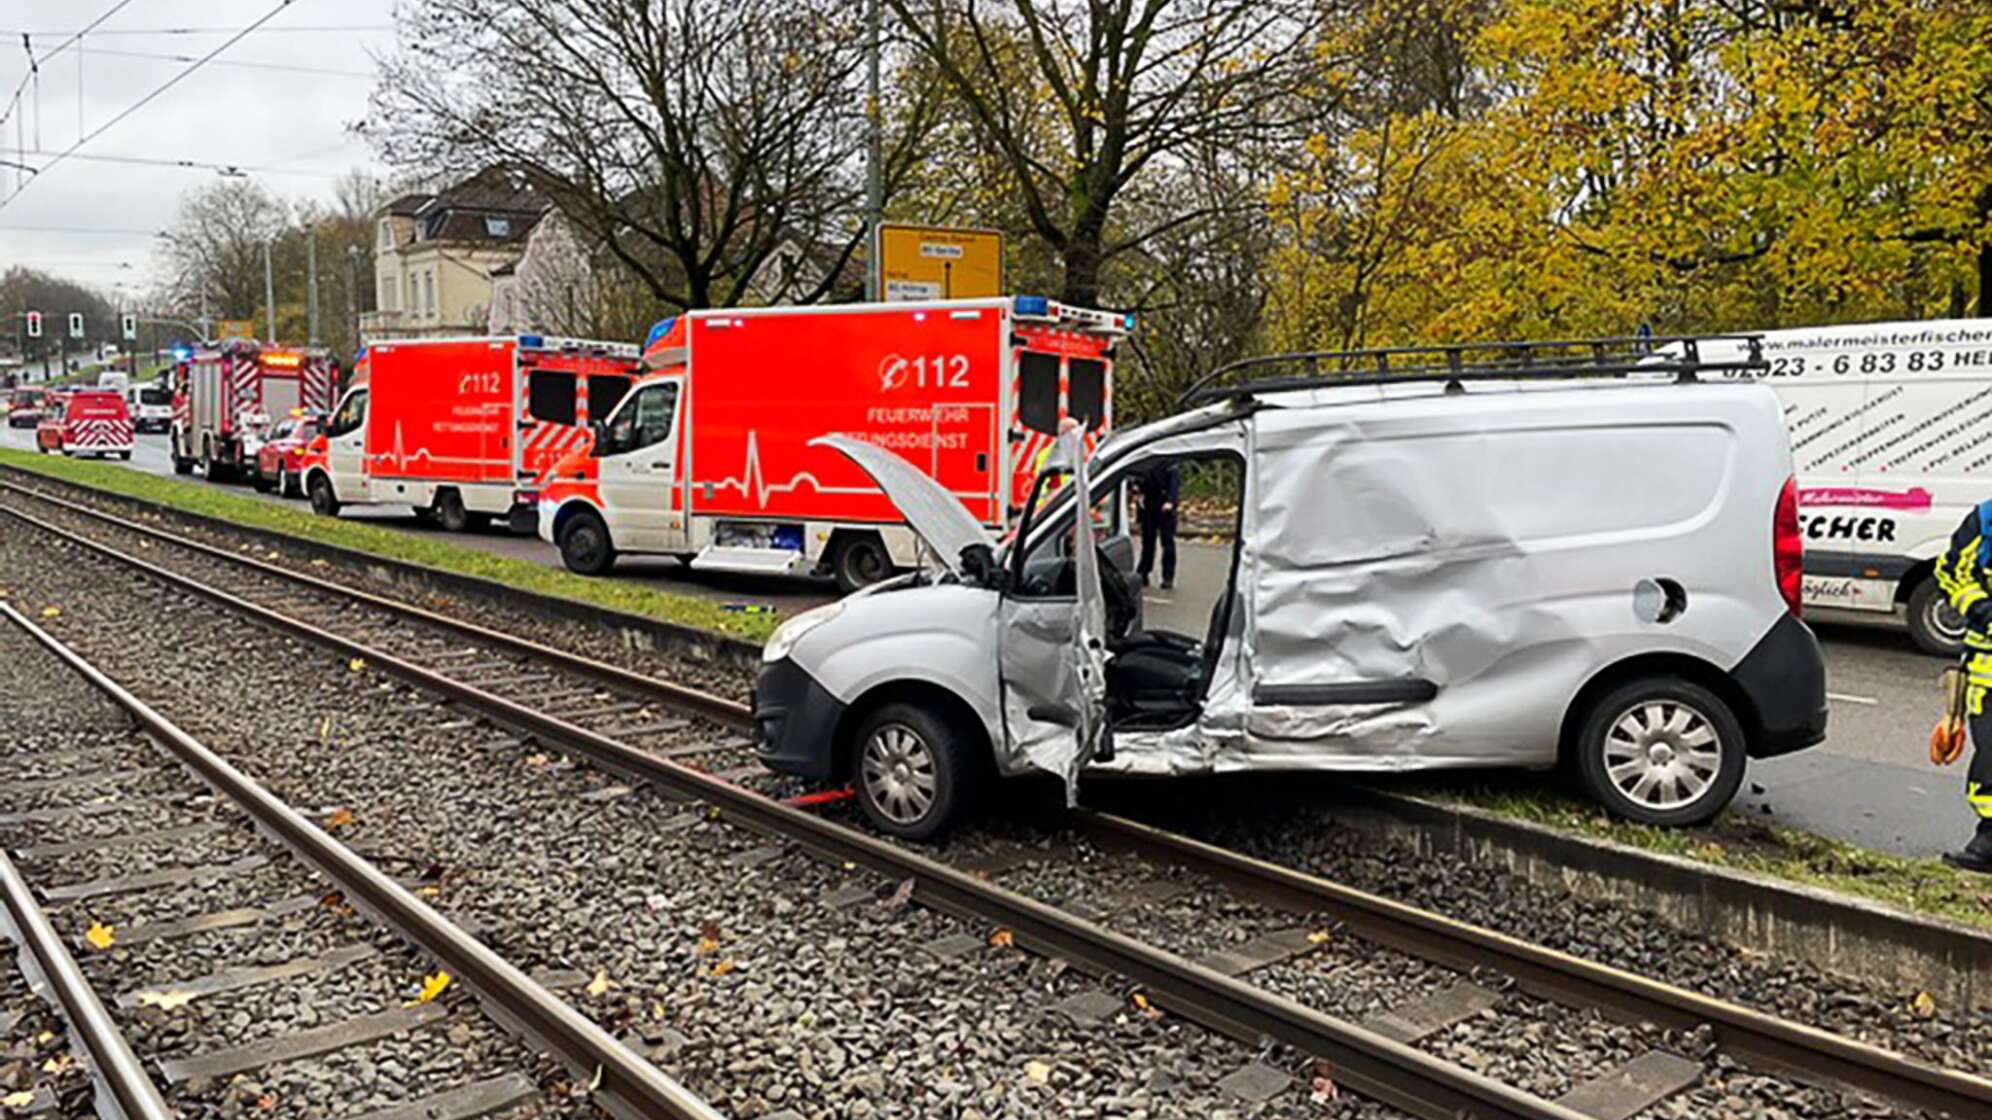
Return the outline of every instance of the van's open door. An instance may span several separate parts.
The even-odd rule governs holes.
[[[1009,749],[1066,781],[1068,803],[1076,803],[1078,773],[1090,760],[1112,756],[1105,723],[1105,612],[1097,544],[1087,501],[1072,501],[1068,549],[1069,568],[1055,564],[1056,578],[1047,576],[1043,567],[1027,573],[1026,537],[1039,521],[1039,510],[1054,495],[1048,479],[1062,476],[1076,496],[1090,492],[1082,433],[1076,430],[1061,433],[1040,474],[1013,549],[1012,581],[1003,594],[999,612],[999,658],[1004,720]],[[1038,550],[1061,550],[1062,542],[1045,539]]]

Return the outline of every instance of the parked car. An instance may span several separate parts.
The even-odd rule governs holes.
[[[9,393],[8,425],[14,428],[33,428],[38,425],[47,400],[48,395],[44,389],[29,387],[17,387]]]
[[[306,450],[322,429],[323,417],[316,413],[307,412],[281,420],[257,448],[252,469],[252,484],[257,491],[268,492],[274,490],[284,497],[302,497],[302,467]]]
[[[1280,771],[1373,771],[1567,765],[1613,814],[1657,825],[1705,822],[1734,797],[1749,759],[1799,750],[1824,738],[1827,715],[1823,656],[1800,616],[1801,547],[1791,453],[1776,395],[1759,384],[1697,381],[1721,366],[1684,357],[1652,364],[1647,342],[1599,340],[1571,348],[1468,347],[1314,356],[1299,367],[1368,372],[1275,379],[1213,391],[1183,414],[1119,434],[1086,460],[1076,430],[1060,438],[1012,540],[1000,548],[962,504],[894,452],[844,435],[822,439],[864,468],[922,535],[940,568],[903,577],[787,621],[767,643],[753,701],[761,761],[777,771],[854,785],[864,813],[881,830],[918,839],[944,831],[991,776],[1050,771],[1075,793],[1079,774],[1162,776]],[[1191,633],[1146,627],[1122,516],[1127,484],[1164,467],[1228,479],[1228,492],[1202,498],[1227,512],[1228,546],[1207,560],[1211,604]],[[1074,516],[1082,492],[1092,516]]]
[[[121,391],[85,389],[52,395],[37,427],[37,448],[44,452],[78,456],[117,457],[129,461],[133,448],[133,427],[128,407]]]
[[[164,378],[129,386],[125,393],[134,419],[135,430],[140,433],[169,431],[172,423],[172,390]]]

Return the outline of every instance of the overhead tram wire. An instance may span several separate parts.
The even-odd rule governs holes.
[[[262,27],[291,5],[294,0],[280,0],[277,4],[251,24],[237,31],[194,63],[186,67],[102,125],[82,136],[76,142],[41,167],[34,176],[0,201],[2,211],[29,187],[83,146],[129,117],[203,67],[210,61]]]
[[[246,172],[259,174],[305,176],[325,178],[337,178],[343,175],[343,171],[286,168],[280,165],[253,165],[209,162],[189,159],[87,154],[71,154],[68,158],[80,161],[212,171],[225,173]],[[54,156],[60,153],[29,150],[27,156]]]
[[[26,34],[40,37],[54,37],[60,35],[80,36],[86,32],[101,35],[168,36],[225,35],[236,33],[233,27],[169,27],[165,28],[118,28],[97,32],[88,27],[80,32],[52,31],[37,31],[19,28],[0,29],[0,37]],[[361,33],[390,32],[396,30],[393,25],[346,25],[342,26],[302,26],[271,29],[271,33]],[[124,0],[120,7],[132,0]]]
[[[370,80],[377,76],[369,72],[306,66],[251,60],[234,60],[218,59],[211,65],[323,76],[343,77]],[[197,56],[123,50],[99,47],[93,47],[90,54],[94,57],[114,57],[183,63],[195,62]]]
[[[29,47],[30,69],[15,91],[6,110],[0,112],[0,125],[4,125],[20,103],[22,96],[37,73],[39,65],[52,59],[81,40],[84,35],[96,32],[100,25],[129,5],[134,0],[120,0],[81,30],[72,33],[56,32],[35,33],[23,30],[9,30],[6,35],[21,35],[25,46]],[[39,55],[32,54],[31,39],[38,34],[44,38],[67,34],[68,37],[55,47]]]

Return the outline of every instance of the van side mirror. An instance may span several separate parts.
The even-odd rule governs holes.
[[[992,548],[987,543],[975,543],[964,548],[960,556],[960,562],[964,575],[977,586],[1001,590],[999,586],[1001,574]]]
[[[597,420],[591,420],[587,425],[592,437],[590,453],[591,457],[598,458],[611,453],[609,436],[605,421]]]

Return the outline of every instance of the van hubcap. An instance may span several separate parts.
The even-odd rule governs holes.
[[[905,725],[894,723],[881,726],[866,740],[861,759],[861,777],[870,800],[894,824],[910,825],[924,818],[934,805],[937,783],[934,756],[922,737]]]
[[[1654,809],[1678,809],[1706,796],[1721,768],[1724,746],[1709,720],[1694,708],[1676,701],[1643,701],[1623,711],[1613,723],[1604,745],[1604,759],[1610,782],[1631,800]]]

